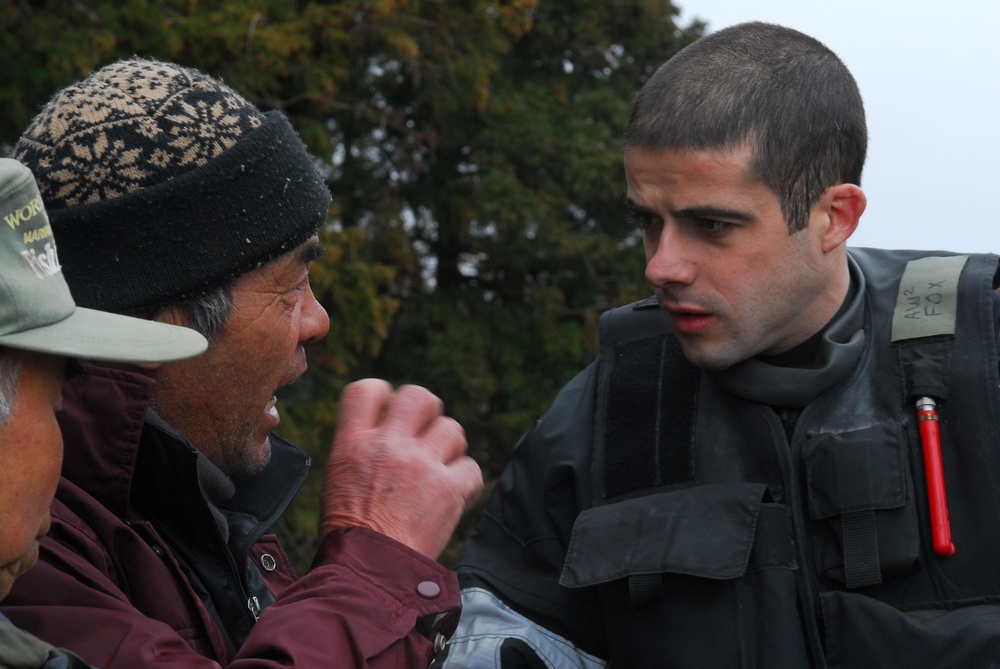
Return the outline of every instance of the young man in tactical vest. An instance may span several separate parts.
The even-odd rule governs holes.
[[[698,40],[665,63],[639,91],[625,136],[626,206],[641,228],[653,298],[607,313],[601,321],[601,356],[562,390],[548,413],[524,436],[458,563],[464,608],[458,631],[437,662],[445,667],[793,667],[986,666],[1000,662],[1000,522],[1000,380],[997,354],[1000,313],[997,255],[848,249],[846,245],[866,206],[860,182],[867,141],[862,101],[853,78],[835,54],[811,37],[779,26],[752,22],[728,28]]]
[[[16,580],[38,561],[38,540],[50,529],[50,506],[58,483],[63,446],[56,415],[61,405],[61,391],[67,365],[76,358],[133,363],[155,364],[192,357],[206,350],[207,341],[194,330],[76,307],[60,269],[58,254],[42,201],[31,172],[16,160],[1,158],[0,163],[0,492],[0,599],[5,598]],[[0,667],[70,669],[88,667],[77,655],[53,646],[20,629],[0,614]],[[83,617],[73,623],[85,628],[88,623]]]
[[[460,604],[456,577],[434,561],[483,484],[478,466],[466,454],[464,432],[429,391],[412,385],[395,390],[373,378],[348,385],[340,404],[341,418],[328,465],[319,518],[319,549],[309,572],[297,576],[273,535],[266,534],[301,485],[310,467],[305,453],[271,433],[280,423],[274,395],[305,372],[305,345],[326,335],[330,319],[309,288],[309,267],[321,251],[317,232],[326,221],[331,198],[323,177],[284,114],[259,110],[223,83],[193,69],[137,58],[114,63],[56,94],[29,125],[13,153],[34,170],[59,244],[67,281],[81,305],[193,326],[209,338],[208,351],[198,359],[139,371],[90,365],[66,384],[62,425],[67,451],[49,538],[43,539],[40,563],[15,586],[1,609],[10,619],[49,641],[71,648],[101,669],[148,667],[291,666],[299,667],[424,667],[451,630]]]

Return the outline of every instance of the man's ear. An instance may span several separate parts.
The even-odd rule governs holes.
[[[828,218],[828,223],[822,237],[822,251],[827,253],[844,244],[856,229],[867,204],[867,199],[862,189],[858,185],[842,183],[829,187],[820,200],[824,204]]]
[[[151,320],[177,326],[186,327],[190,327],[190,320],[186,310],[176,306],[170,306],[156,312],[151,318]]]
[[[161,310],[154,314],[150,320],[178,326],[190,327],[190,322],[186,311],[175,306],[172,306]],[[145,370],[154,370],[160,367],[162,363],[135,363],[135,366]]]

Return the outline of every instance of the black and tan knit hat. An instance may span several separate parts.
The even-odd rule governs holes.
[[[144,312],[203,294],[301,244],[317,231],[327,216],[331,197],[317,166],[285,117],[277,112],[262,113],[232,89],[198,71],[167,63],[136,58],[112,64],[56,94],[34,119],[14,149],[13,156],[33,170],[49,214],[66,279],[79,306],[125,313]]]

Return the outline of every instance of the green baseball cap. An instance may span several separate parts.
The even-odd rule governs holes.
[[[207,341],[202,335],[191,329],[76,306],[61,270],[49,220],[34,177],[28,168],[16,160],[0,158],[0,346],[89,360],[140,363],[168,362],[185,359],[201,354],[207,347]]]

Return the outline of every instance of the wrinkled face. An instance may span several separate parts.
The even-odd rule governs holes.
[[[54,413],[60,407],[65,358],[24,352],[19,354],[22,360],[15,405],[8,421],[0,425],[0,542],[0,600],[7,595],[15,579],[36,563],[38,556],[38,540],[48,531],[50,523],[49,507],[57,488],[62,460],[62,438]]]
[[[157,384],[153,400],[154,408],[170,425],[204,453],[229,476],[237,477],[258,472],[270,459],[269,434],[280,422],[273,400],[278,389],[295,381],[307,369],[303,345],[321,339],[329,329],[329,318],[313,294],[307,277],[311,264],[323,252],[315,236],[303,245],[238,278],[233,290],[233,311],[222,332],[211,342],[205,354],[187,361],[163,365],[156,373]]]
[[[819,203],[812,210],[807,228],[790,235],[776,194],[748,173],[749,148],[721,151],[658,151],[628,150],[625,161],[628,184],[628,208],[641,226],[647,263],[646,275],[687,358],[697,366],[719,370],[756,355],[779,353],[799,344],[823,327],[838,309],[846,288],[834,279],[837,265],[822,252],[823,211]]]

